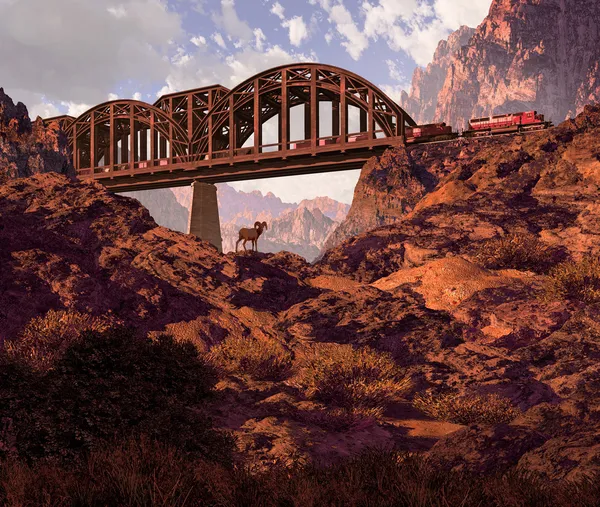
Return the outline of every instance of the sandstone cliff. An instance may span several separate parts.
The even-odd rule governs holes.
[[[442,41],[432,63],[425,69],[416,69],[413,79],[411,93],[403,96],[402,105],[418,122],[444,121],[460,129],[465,128],[469,118],[527,110],[538,110],[557,123],[580,112],[586,104],[594,103],[600,100],[598,80],[598,64],[600,60],[600,4],[595,0],[494,0],[488,16],[472,34],[468,29],[462,28],[447,41]]]
[[[0,183],[9,178],[18,178],[40,173],[51,172],[74,175],[74,171],[70,159],[67,139],[57,123],[53,123],[46,128],[39,117],[33,124],[29,118],[26,106],[19,102],[16,106],[0,87]]]

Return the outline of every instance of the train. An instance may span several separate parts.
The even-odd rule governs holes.
[[[467,130],[465,130],[460,134],[444,123],[434,123],[405,128],[406,144],[411,144],[449,140],[461,137],[480,137],[510,133],[527,132],[546,129],[553,126],[552,122],[546,120],[544,115],[534,111],[529,111],[471,119]]]

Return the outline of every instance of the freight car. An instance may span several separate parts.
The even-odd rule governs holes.
[[[463,137],[474,137],[487,136],[497,134],[542,130],[551,127],[552,123],[545,120],[544,115],[536,113],[538,111],[529,111],[488,117],[471,119],[469,123],[469,129],[463,132]]]
[[[405,132],[407,144],[411,144],[425,142],[433,142],[454,139],[458,137],[458,133],[452,131],[452,127],[445,124],[447,123],[431,123],[433,124],[418,125],[414,127],[407,127]]]

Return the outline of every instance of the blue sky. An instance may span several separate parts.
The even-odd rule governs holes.
[[[230,88],[259,71],[294,61],[315,61],[337,65],[360,74],[380,87],[394,99],[402,89],[409,90],[412,73],[417,65],[425,66],[430,62],[438,42],[463,24],[477,26],[488,12],[491,0],[95,0],[0,0],[0,46],[3,50],[0,62],[0,84],[13,99],[24,102],[34,117],[67,113],[77,116],[95,104],[116,98],[134,98],[154,102],[159,94],[219,83]],[[323,194],[350,203],[358,171],[301,177],[241,182],[234,185],[238,189],[272,191],[284,200],[293,202]]]

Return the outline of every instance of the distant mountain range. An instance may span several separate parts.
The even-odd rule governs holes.
[[[228,184],[218,184],[218,198],[223,246],[223,252],[234,251],[239,229],[244,226],[251,227],[255,221],[267,221],[268,227],[259,241],[259,250],[265,252],[275,252],[286,250],[301,255],[311,262],[319,255],[327,239],[344,219],[348,213],[350,206],[327,197],[320,197],[304,200],[299,203],[285,203],[271,192],[264,195],[259,191],[245,192],[236,190]],[[158,224],[178,231],[187,232],[189,209],[191,205],[191,187],[179,187],[178,188],[155,190],[122,194],[137,199],[148,209]]]

